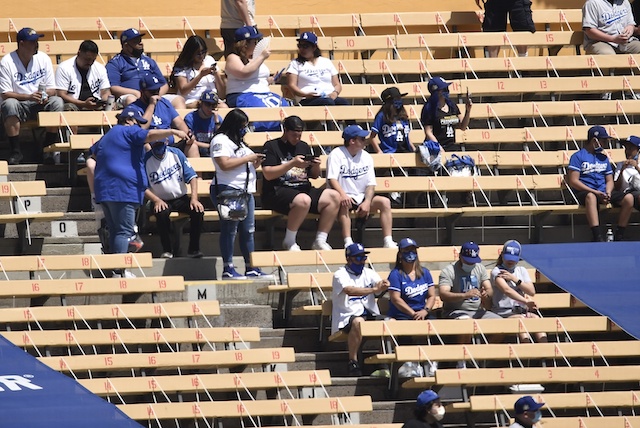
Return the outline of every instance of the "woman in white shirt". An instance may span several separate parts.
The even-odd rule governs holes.
[[[256,169],[262,162],[264,155],[255,153],[244,143],[244,137],[248,130],[248,117],[241,109],[234,109],[228,113],[212,139],[210,150],[216,172],[216,178],[211,182],[210,193],[213,204],[217,206],[218,195],[230,189],[246,190],[249,195],[247,214],[245,220],[237,221],[220,219],[220,229],[219,246],[221,251],[224,267],[221,279],[234,279],[261,278],[265,276],[259,268],[252,267],[250,256],[254,249],[254,217],[255,203],[253,195],[256,191]],[[240,231],[240,247],[245,263],[246,273],[242,275],[237,272],[233,264],[233,253],[235,237],[239,227]]]
[[[287,85],[298,103],[303,106],[332,105],[348,105],[347,99],[339,97],[342,87],[338,77],[338,72],[330,59],[321,56],[321,51],[317,45],[317,36],[312,32],[303,32],[298,39],[298,58],[292,61],[287,70]]]
[[[201,95],[207,90],[212,91],[217,93],[219,98],[223,100],[225,93],[224,82],[218,69],[215,59],[207,54],[208,49],[205,41],[201,36],[193,35],[187,39],[183,48],[174,65],[170,80],[175,85],[178,95],[182,96],[185,100],[187,108],[196,108]],[[218,106],[223,108],[228,107],[223,102],[219,102]]]

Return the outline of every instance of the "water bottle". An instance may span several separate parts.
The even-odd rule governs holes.
[[[479,286],[477,277],[475,275],[471,275],[469,279],[470,283],[470,289],[476,288],[474,289],[479,289]],[[478,297],[474,297],[469,300],[473,301],[477,301],[481,299]]]
[[[614,236],[612,228],[610,224],[608,224],[607,227],[606,238],[606,242],[613,242],[614,240]]]
[[[43,104],[47,101],[48,97],[48,95],[46,91],[46,83],[42,82],[40,82],[38,86],[38,91],[41,95],[41,99],[40,103]]]
[[[105,111],[109,111],[113,110],[114,105],[115,101],[115,97],[113,95],[109,95],[107,99],[107,102],[105,106]]]

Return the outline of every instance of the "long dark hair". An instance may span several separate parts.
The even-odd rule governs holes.
[[[414,263],[414,267],[416,279],[420,278],[424,275],[424,271],[421,265],[419,257],[417,254],[417,248],[416,250],[416,259]],[[402,275],[407,276],[403,269],[402,262],[402,251],[399,249],[397,253],[394,269],[397,269]]]
[[[244,111],[236,108],[228,112],[221,124],[215,132],[214,136],[220,134],[224,134],[240,148],[245,145],[242,137],[240,133],[241,129],[245,127],[248,123],[248,117]]]
[[[174,64],[170,78],[171,83],[174,80],[176,69],[180,69],[189,67],[193,67],[195,56],[196,53],[208,49],[207,45],[204,39],[197,35],[192,35],[187,40],[184,45],[182,50],[179,55]]]
[[[398,120],[404,121],[408,120],[408,115],[404,106],[400,109],[396,109],[393,104],[393,98],[385,102],[381,107],[378,113],[383,112],[384,123],[391,124]]]
[[[426,109],[428,116],[433,123],[436,117],[436,112],[438,108],[439,97],[437,93],[438,92],[434,92],[428,99],[426,103]],[[443,92],[445,100],[445,104],[448,105],[450,112],[453,112],[457,106],[450,100],[449,95],[449,91],[447,90]]]

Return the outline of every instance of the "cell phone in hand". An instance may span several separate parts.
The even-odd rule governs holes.
[[[304,161],[309,162],[311,162],[318,158],[316,157],[318,156],[310,155],[305,155],[304,157]]]
[[[274,74],[274,77],[273,75],[274,82],[277,82],[279,80],[283,73],[285,69],[286,68],[282,68],[281,70]]]
[[[96,105],[99,106],[105,106],[108,102],[107,100],[97,99],[99,100],[95,100]]]

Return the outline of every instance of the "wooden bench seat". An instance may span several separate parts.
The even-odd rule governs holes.
[[[206,374],[192,374],[138,377],[111,377],[104,379],[85,379],[79,380],[80,384],[94,393],[101,396],[113,396],[117,394],[122,396],[155,393],[173,393],[233,391],[240,389],[259,390],[288,387],[292,388],[322,386],[331,385],[331,377],[328,370],[308,370],[304,371],[259,372]]]
[[[107,372],[122,371],[128,371],[136,369],[187,369],[191,368],[206,369],[244,365],[265,365],[295,362],[295,356],[293,348],[257,348],[253,349],[208,351],[196,352],[131,353],[127,354],[95,355],[83,355],[40,357],[39,360],[54,370],[78,373],[96,370]]]
[[[8,324],[12,323],[35,322],[41,323],[46,322],[108,320],[119,320],[198,317],[215,316],[220,316],[220,306],[218,301],[184,302],[145,303],[127,304],[77,305],[71,306],[50,306],[23,308],[0,308],[0,323]]]
[[[545,393],[538,393],[533,395],[536,401],[545,403],[545,407],[551,409],[555,412],[558,409],[578,409],[610,407],[637,407],[640,401],[640,392],[632,390],[630,391],[605,391],[583,392]],[[498,412],[507,409],[510,411],[513,404],[513,395],[474,395],[470,397],[470,410],[475,412],[486,411],[494,411]],[[547,420],[554,420],[551,418],[545,418],[545,425]]]
[[[120,269],[121,268],[132,269],[153,267],[153,262],[151,253],[138,253],[134,254],[128,253],[126,254],[70,255],[35,255],[13,256],[0,256],[0,267],[7,272],[14,272],[25,271],[38,272],[68,270]]]
[[[595,416],[589,417],[559,417],[555,418],[549,417],[545,417],[543,421],[545,428],[628,428],[636,426],[640,423],[640,416],[605,416],[603,417]]]
[[[281,400],[258,400],[254,401],[248,400],[232,402],[195,402],[173,403],[139,404],[118,405],[117,407],[134,420],[165,419],[221,418],[228,418],[262,416],[281,416],[285,417],[294,415],[333,414],[357,412],[369,412],[373,410],[370,396],[318,398]]]

